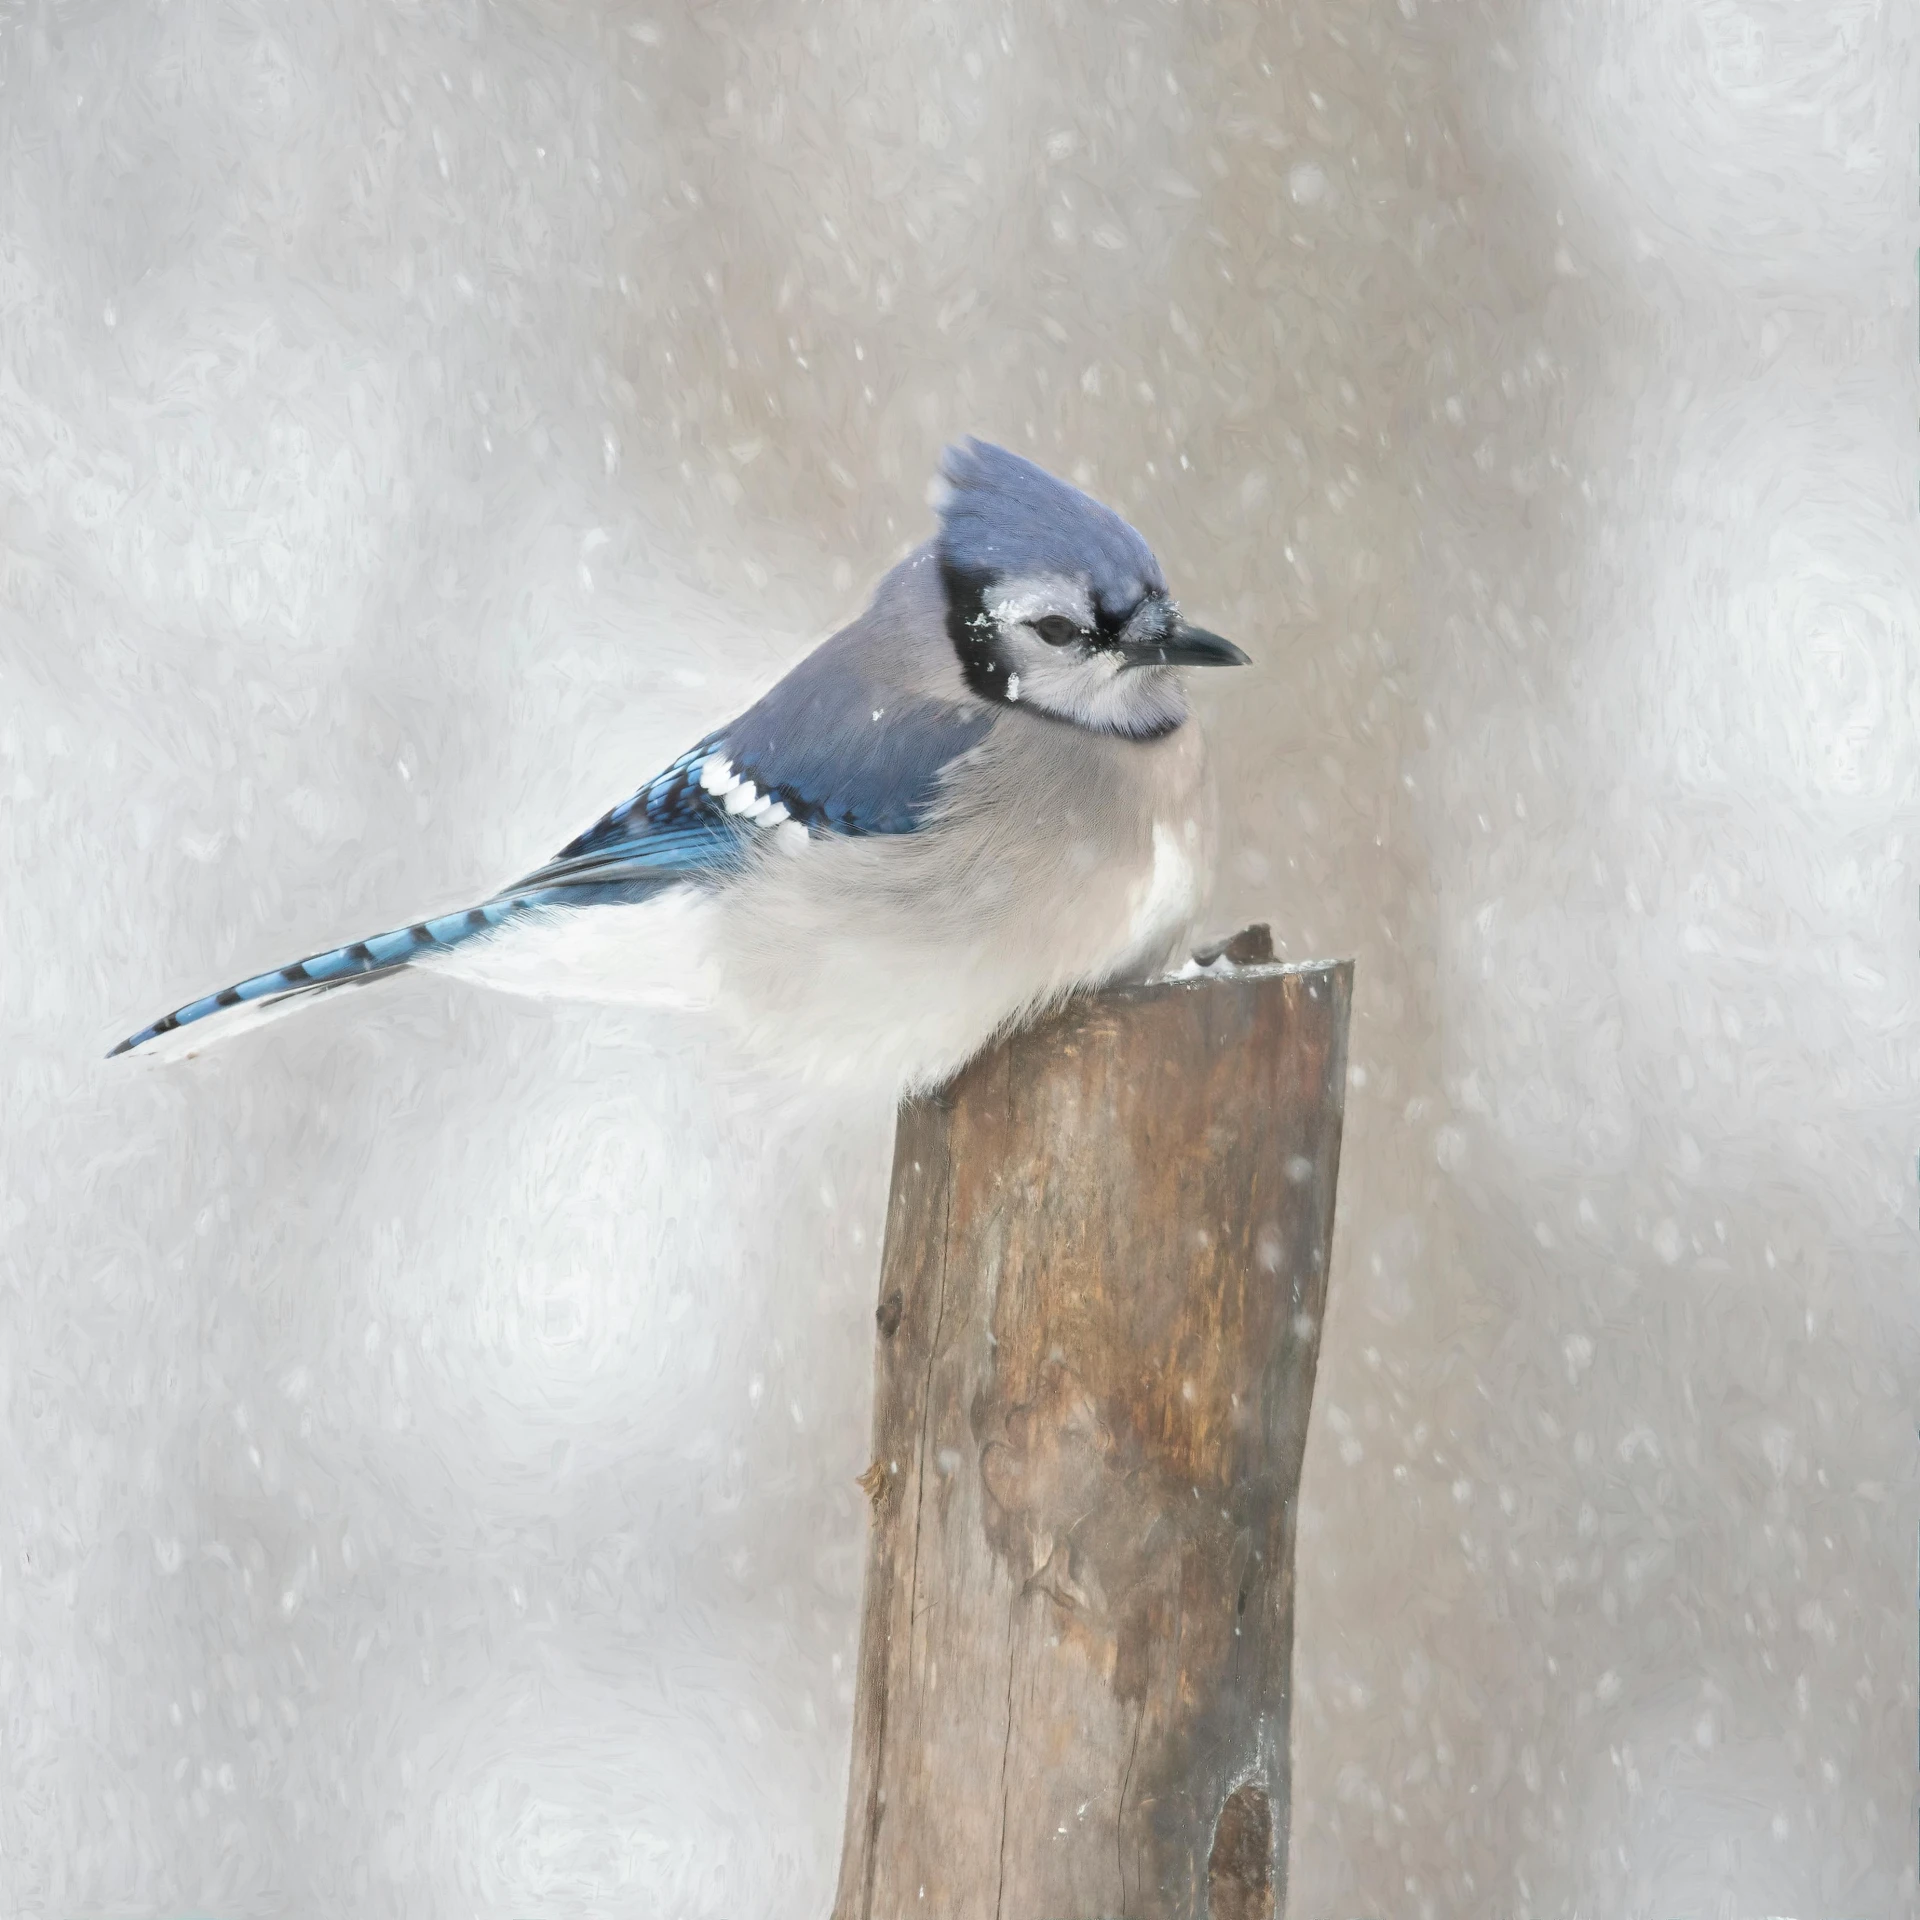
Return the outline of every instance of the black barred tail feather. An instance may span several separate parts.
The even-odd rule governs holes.
[[[433,950],[443,951],[489,933],[528,909],[525,901],[505,900],[434,918],[321,953],[247,979],[178,1008],[119,1043],[107,1057],[128,1053],[190,1026],[225,1015],[205,1037],[208,1042],[241,1030],[281,1003],[398,970]],[[244,1010],[254,1017],[243,1021],[231,1017]]]

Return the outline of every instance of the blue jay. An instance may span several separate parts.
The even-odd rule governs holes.
[[[190,1002],[123,1041],[114,1053],[153,1046],[177,1054],[339,987],[414,966],[525,994],[697,1009],[723,1016],[769,1066],[831,1079],[873,1072],[901,1091],[937,1084],[997,1033],[1082,987],[1153,975],[1183,953],[1211,866],[1212,803],[1197,726],[1190,723],[1180,669],[1246,663],[1236,645],[1183,621],[1147,542],[1118,515],[1023,458],[975,439],[946,451],[938,533],[884,576],[867,611],[804,659],[740,718],[710,734],[539,868],[479,905],[328,950]]]

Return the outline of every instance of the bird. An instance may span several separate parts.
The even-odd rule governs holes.
[[[531,873],[476,905],[354,941],[238,982],[162,1015],[111,1050],[177,1057],[347,987],[418,969],[542,999],[576,998],[716,1016],[767,1070],[827,1081],[872,1074],[904,1095],[939,1085],[992,1039],[1083,989],[1153,977],[1183,958],[1211,881],[1216,812],[1199,725],[1189,710],[1186,670],[1250,663],[1239,646],[1185,619],[1145,538],[1118,513],[1028,459],[971,437],[945,449],[935,484],[936,531],[881,578],[865,611],[806,656],[737,718],[707,735]]]

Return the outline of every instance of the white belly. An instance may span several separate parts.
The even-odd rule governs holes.
[[[1205,823],[1184,813],[1136,837],[1130,856],[1105,847],[1096,859],[1062,858],[1038,873],[1009,871],[1010,861],[958,861],[937,837],[815,845],[804,859],[775,873],[763,893],[744,893],[724,921],[722,1008],[745,1034],[753,1055],[817,1080],[881,1082],[895,1093],[944,1081],[999,1033],[1087,986],[1157,974],[1179,959],[1202,899]]]

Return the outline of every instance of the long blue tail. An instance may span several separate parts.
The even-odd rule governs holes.
[[[527,909],[526,900],[502,900],[424,921],[330,950],[252,977],[176,1009],[114,1046],[108,1058],[127,1053],[174,1031],[237,1008],[262,1006],[296,995],[308,994],[403,968],[428,949],[446,949],[488,933]]]

